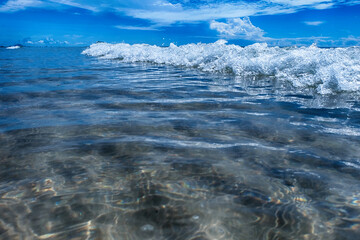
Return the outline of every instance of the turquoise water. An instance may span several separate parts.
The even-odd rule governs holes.
[[[143,62],[128,63],[118,60],[101,59],[80,54],[84,48],[22,48],[14,50],[0,49],[0,239],[327,239],[357,239],[360,233],[360,104],[358,92],[340,92],[324,95],[311,88],[300,88],[288,82],[264,75],[248,76],[205,72],[198,69]]]

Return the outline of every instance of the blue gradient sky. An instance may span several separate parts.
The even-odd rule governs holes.
[[[81,46],[88,45],[97,41],[137,43],[144,43],[168,46],[170,43],[181,44],[203,42],[213,42],[219,39],[226,39],[231,43],[243,45],[251,44],[255,42],[266,42],[270,45],[309,45],[316,42],[319,46],[349,46],[360,45],[360,0],[349,1],[339,0],[263,0],[259,1],[253,0],[236,1],[232,0],[126,0],[87,0],[0,0],[0,45],[12,45],[17,43],[36,46]]]

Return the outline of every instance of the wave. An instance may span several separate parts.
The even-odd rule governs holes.
[[[286,48],[274,47],[270,47],[265,43],[258,43],[244,47],[229,44],[224,40],[220,40],[216,42],[208,44],[190,44],[179,46],[172,44],[168,47],[162,47],[144,44],[136,44],[132,45],[124,43],[115,44],[103,43],[92,44],[90,47],[83,51],[83,53],[91,56],[109,59],[118,59],[124,62],[130,63],[137,62],[150,62],[160,64],[168,64],[176,66],[197,68],[209,72],[228,73],[240,76],[263,76],[274,77],[281,81],[289,81],[294,87],[315,89],[319,94],[331,94],[339,92],[360,92],[360,47],[338,48],[319,48],[314,45],[307,47],[292,47]]]
[[[5,48],[8,49],[12,49],[10,50],[14,49],[17,49],[22,48],[20,46],[16,45],[14,46],[10,46]]]

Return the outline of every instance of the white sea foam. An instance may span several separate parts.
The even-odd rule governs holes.
[[[293,86],[301,88],[314,88],[319,94],[329,94],[337,92],[355,92],[360,91],[360,47],[338,48],[319,48],[313,45],[309,47],[293,47],[289,48],[271,47],[264,43],[260,44],[258,43],[245,47],[229,44],[225,40],[221,40],[210,44],[190,44],[179,46],[172,44],[168,47],[160,47],[151,45],[141,44],[130,45],[125,43],[114,44],[102,43],[93,44],[87,49],[82,54],[109,59],[118,59],[125,62],[150,62],[160,64],[167,64],[186,67],[198,68],[204,71],[212,72],[229,73],[242,76],[268,76],[275,77],[281,81],[290,81]]]
[[[346,127],[344,127],[340,129],[330,128],[324,128],[323,131],[328,133],[344,135],[351,136],[360,136],[360,130],[356,128]]]
[[[6,49],[19,49],[21,47],[19,46],[8,46],[10,47],[6,47]]]

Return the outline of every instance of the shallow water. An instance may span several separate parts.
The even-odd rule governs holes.
[[[82,48],[23,48],[14,50],[0,49],[0,239],[218,239],[357,239],[360,233],[360,104],[358,92],[321,95],[308,89],[299,88],[266,76],[247,77],[203,72],[199,70],[147,63],[126,63],[116,60],[99,59],[82,55]]]

